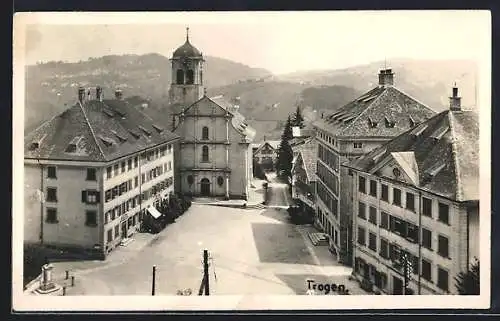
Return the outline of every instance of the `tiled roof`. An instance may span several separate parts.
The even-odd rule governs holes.
[[[440,113],[414,128],[400,135],[380,147],[361,157],[350,162],[347,166],[365,172],[373,172],[388,160],[395,153],[403,155],[400,159],[414,167],[412,157],[414,158],[417,168],[412,170],[418,173],[418,188],[458,201],[479,200],[479,133],[478,114],[473,111],[454,111],[448,110]],[[411,151],[413,155],[400,153]]]
[[[320,129],[328,131],[338,137],[394,137],[433,116],[436,112],[393,86],[380,86],[374,88],[351,102],[345,105],[332,114],[328,115],[314,123],[314,126]]]
[[[301,156],[307,176],[309,181],[316,181],[317,161],[316,163],[317,155],[317,144],[312,140],[305,143],[299,147],[298,151]]]
[[[25,158],[91,161],[108,161],[138,152],[161,143],[175,140],[179,137],[166,129],[162,123],[152,119],[126,100],[114,100],[101,101],[95,100],[87,100],[82,105],[78,102],[63,112],[45,123],[25,136]]]

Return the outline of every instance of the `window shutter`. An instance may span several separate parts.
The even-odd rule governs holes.
[[[85,203],[86,203],[87,199],[87,191],[83,190],[81,196],[82,194],[81,198],[82,196],[82,202]]]

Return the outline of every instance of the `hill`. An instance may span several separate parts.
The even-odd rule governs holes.
[[[163,101],[167,96],[171,78],[171,67],[169,59],[157,53],[142,55],[112,55],[71,63],[59,61],[27,66],[25,70],[26,76],[26,95],[25,104],[26,108],[25,119],[25,131],[29,131],[45,120],[49,119],[75,101],[78,86],[89,86],[102,85],[105,95],[111,95],[116,87],[120,87],[124,92],[125,96],[138,95],[154,101]],[[218,87],[241,81],[269,76],[270,72],[264,69],[252,68],[243,64],[220,58],[207,56],[204,68],[205,82],[208,87]]]
[[[475,81],[478,67],[472,61],[454,60],[443,61],[431,60],[395,59],[386,64],[395,72],[395,85],[399,88],[436,110],[442,110],[448,107],[448,98],[451,93],[451,87],[455,81],[459,87],[464,106],[473,108],[475,104]],[[385,65],[384,61],[335,70],[323,70],[299,72],[276,76],[277,80],[301,83],[311,86],[334,85],[341,85],[351,87],[361,92],[367,91],[378,83],[378,71]]]

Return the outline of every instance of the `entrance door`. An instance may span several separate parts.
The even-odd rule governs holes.
[[[393,276],[393,294],[396,295],[402,295],[403,293],[403,281],[399,278],[395,276]]]
[[[127,236],[127,221],[124,221],[121,225],[122,234],[122,238],[126,238]]]
[[[209,196],[210,194],[210,182],[207,178],[203,178],[201,181],[201,195],[204,196]]]

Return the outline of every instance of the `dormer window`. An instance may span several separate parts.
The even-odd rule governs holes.
[[[354,148],[357,149],[361,149],[363,146],[364,145],[360,142],[354,142],[353,145]]]
[[[127,138],[117,133],[116,131],[112,130],[110,131],[118,138],[120,142],[124,142],[127,141]]]
[[[387,128],[393,128],[395,125],[395,121],[391,120],[386,117],[385,118],[385,124]]]
[[[440,140],[448,130],[449,128],[449,126],[443,126],[439,128],[431,135],[432,138],[436,140]]]
[[[114,115],[115,114],[111,111],[107,109],[103,109],[103,111],[108,117],[112,118]]]
[[[368,121],[370,129],[371,128],[376,128],[378,124],[377,122],[373,121],[374,120],[370,117],[368,117]]]
[[[99,136],[99,137],[104,144],[105,146],[109,147],[113,145],[114,143],[115,142],[111,139],[107,137],[101,136]]]
[[[40,148],[42,142],[45,138],[47,135],[48,134],[44,134],[42,137],[37,140],[32,142],[30,146],[30,150],[35,150],[39,148]]]
[[[72,139],[66,148],[65,152],[68,153],[76,153],[78,149],[78,147],[80,143],[83,138],[82,136],[77,136]]]
[[[410,127],[413,127],[417,125],[417,122],[413,119],[411,115],[409,117]]]
[[[158,131],[159,133],[163,132],[164,129],[161,127],[157,125],[154,124],[152,125],[154,129]]]
[[[140,138],[140,134],[132,130],[129,130],[129,132],[134,138],[138,139]]]
[[[149,137],[151,136],[151,132],[142,126],[140,124],[138,127]]]

